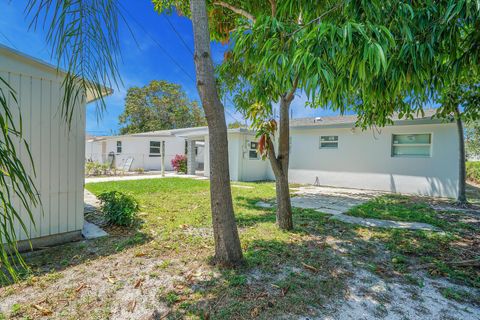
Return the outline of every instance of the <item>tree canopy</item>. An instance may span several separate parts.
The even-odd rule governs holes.
[[[426,103],[436,99],[441,88],[461,76],[464,71],[478,66],[480,39],[478,35],[480,8],[477,1],[427,1],[407,3],[395,0],[383,1],[374,1],[365,2],[355,1],[338,2],[287,1],[277,2],[275,8],[256,16],[253,22],[240,15],[235,21],[236,25],[231,35],[231,47],[219,72],[230,90],[236,92],[235,101],[238,106],[248,108],[255,103],[262,103],[266,109],[271,109],[271,103],[295,84],[306,94],[313,107],[329,108],[343,112],[350,108],[359,115],[359,123],[365,126],[387,124],[395,111],[407,117],[423,109]]]
[[[237,120],[228,124],[228,129],[243,128],[247,127],[247,125],[246,124],[241,122]]]
[[[119,116],[119,121],[122,126],[120,130],[121,134],[127,134],[169,129],[202,126],[207,125],[203,111],[196,101],[191,101],[187,96],[180,85],[161,80],[159,81],[155,80],[143,87],[132,87],[128,89],[125,101],[125,111]]]

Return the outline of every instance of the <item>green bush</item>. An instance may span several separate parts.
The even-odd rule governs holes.
[[[87,176],[95,176],[106,175],[109,169],[109,165],[107,164],[102,164],[97,162],[87,161],[85,164],[85,172]]]
[[[139,210],[139,206],[137,201],[131,196],[117,191],[113,191],[109,192],[105,192],[99,195],[98,198],[101,203],[101,210],[105,215],[108,222],[116,225],[125,226],[131,226],[135,220],[136,217]]]
[[[477,161],[473,162],[467,162],[466,165],[466,172],[467,180],[473,181],[474,182],[478,184],[480,184],[480,161]]]

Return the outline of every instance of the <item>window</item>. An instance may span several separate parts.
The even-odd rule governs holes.
[[[430,157],[431,153],[431,134],[394,134],[392,137],[392,157]]]
[[[121,153],[122,153],[122,141],[117,141],[116,144],[116,149],[118,154]]]
[[[249,147],[249,159],[259,159],[258,150],[257,152],[258,144],[257,142],[250,142],[248,143]]]
[[[159,141],[150,141],[150,157],[157,157],[161,156],[161,142]]]
[[[320,139],[320,149],[338,149],[338,136],[321,136]]]

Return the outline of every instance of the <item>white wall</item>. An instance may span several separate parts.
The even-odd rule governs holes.
[[[141,167],[146,170],[161,170],[161,157],[150,156],[150,141],[165,141],[165,170],[174,170],[171,164],[171,160],[178,154],[184,154],[185,150],[185,144],[184,139],[175,137],[146,137],[124,136],[122,137],[110,138],[106,140],[106,144],[105,155],[111,152],[115,152],[115,164],[118,168],[122,168],[125,161],[129,158],[133,158],[134,160],[131,167],[131,171]],[[117,141],[122,141],[122,152],[117,155]]]
[[[85,157],[87,161],[100,162],[102,162],[102,153],[103,155],[102,148],[102,141],[86,141],[85,146]]]
[[[58,77],[54,71],[32,62],[25,58],[12,55],[7,52],[0,50],[0,76],[8,81],[16,92],[22,118],[24,136],[29,144],[36,172],[35,177],[29,161],[27,152],[24,146],[18,145],[18,152],[33,179],[39,193],[43,207],[43,212],[39,206],[32,211],[36,226],[29,222],[27,212],[20,204],[19,199],[14,199],[16,205],[20,210],[20,214],[28,229],[27,233],[23,232],[18,221],[15,226],[19,240],[81,230],[83,226],[83,198],[85,138],[85,105],[80,103],[76,106],[70,131],[66,126],[59,109],[63,91],[61,87],[62,79]],[[15,119],[19,119],[18,109],[12,107]],[[13,99],[9,98],[9,105],[14,105]]]
[[[267,180],[269,179],[268,172],[270,166],[268,160],[264,161],[260,159],[249,159],[248,152],[248,142],[258,140],[255,136],[251,134],[235,132],[233,133],[229,132],[228,135],[228,145],[229,161],[230,179],[233,181],[256,181]],[[210,172],[209,161],[209,154],[208,135],[205,138],[205,176],[209,176]]]
[[[378,190],[436,196],[455,197],[457,193],[458,169],[458,144],[455,124],[391,126],[380,129],[380,133],[372,130],[362,131],[357,128],[354,133],[349,129],[291,129],[292,143],[289,176],[290,182],[314,184],[318,177],[320,185]],[[431,157],[425,158],[391,157],[391,144],[392,134],[399,133],[432,133],[432,148]],[[339,135],[338,149],[319,149],[319,140],[321,135]]]
[[[239,181],[258,181],[269,180],[268,172],[270,167],[269,159],[262,160],[260,156],[258,159],[249,159],[249,142],[258,142],[259,139],[254,136],[256,135],[243,133],[239,135],[240,144],[239,177]]]

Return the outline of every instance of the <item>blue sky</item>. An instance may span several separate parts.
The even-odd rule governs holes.
[[[128,87],[133,86],[142,86],[155,79],[168,81],[180,84],[191,99],[199,100],[195,85],[189,77],[195,77],[195,72],[192,54],[185,46],[168,22],[167,17],[155,13],[151,1],[147,0],[137,0],[133,1],[122,1],[123,5],[129,13],[124,16],[132,32],[131,34],[123,23],[120,27],[120,39],[122,55],[120,70],[123,86],[114,89],[114,94],[106,99],[107,109],[98,122],[94,103],[87,107],[87,130],[90,134],[101,135],[114,133],[119,129],[118,116],[123,112],[125,95]],[[45,41],[45,32],[40,28],[36,30],[29,30],[28,26],[30,21],[25,17],[24,11],[26,0],[0,0],[0,6],[2,10],[0,22],[0,43],[50,63],[54,63],[50,57],[51,50]],[[193,50],[193,38],[191,22],[186,18],[173,15],[168,17],[190,49]],[[323,110],[314,110],[305,107],[305,98],[300,95],[292,102],[293,116],[298,117],[327,115],[333,113]],[[221,63],[225,47],[218,43],[212,43],[212,55],[215,63]],[[227,122],[231,122],[242,117],[228,101],[226,107],[228,111],[226,115]],[[158,44],[168,53],[166,55]],[[175,64],[169,56],[174,58]]]

